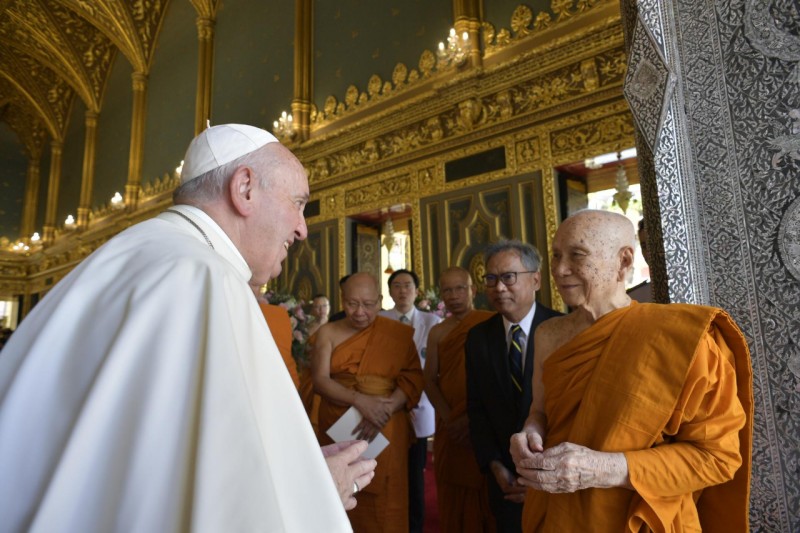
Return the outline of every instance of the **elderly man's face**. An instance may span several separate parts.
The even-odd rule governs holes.
[[[571,307],[599,305],[610,299],[618,288],[619,264],[615,255],[616,241],[600,221],[590,216],[576,216],[565,221],[559,228],[554,239],[551,269],[556,285],[565,303]]]
[[[343,304],[346,316],[349,323],[353,328],[359,330],[367,328],[373,323],[377,316],[381,306],[381,297],[373,280],[363,276],[354,275],[347,282],[344,287],[343,296]]]
[[[297,159],[285,148],[279,146],[274,148],[279,152],[269,165],[259,165],[269,167],[253,169],[257,176],[269,176],[270,180],[268,187],[264,190],[257,184],[252,193],[259,207],[248,229],[248,234],[252,237],[247,250],[248,254],[243,253],[253,273],[253,280],[262,284],[278,276],[282,268],[281,264],[288,254],[289,247],[296,240],[303,240],[308,236],[303,211],[309,196],[309,188],[305,171]]]
[[[540,272],[528,273],[521,273],[529,270],[523,264],[517,252],[509,250],[498,253],[489,260],[486,266],[486,275],[493,275],[499,277],[506,273],[517,272],[515,283],[507,285],[498,279],[496,287],[486,287],[486,293],[488,298],[492,303],[496,311],[512,322],[516,323],[522,320],[529,311],[535,300],[535,293],[540,287]]]
[[[450,272],[441,276],[440,281],[440,293],[445,304],[447,310],[454,315],[459,316],[473,309],[473,300],[476,292],[476,288],[472,284],[470,276],[462,272]]]

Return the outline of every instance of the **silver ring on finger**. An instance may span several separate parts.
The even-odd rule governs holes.
[[[356,481],[354,479],[353,486],[353,495],[354,495],[359,492],[360,489]]]

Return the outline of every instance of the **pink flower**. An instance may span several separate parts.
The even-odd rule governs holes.
[[[293,332],[293,338],[299,342],[303,342],[304,338],[303,334],[300,330],[296,329]]]
[[[300,304],[299,304],[295,307],[294,311],[294,315],[297,319],[301,321],[305,321],[306,320],[306,316]]]
[[[430,302],[428,299],[424,299],[419,302],[419,308],[420,308],[424,310],[429,310],[430,308]]]
[[[295,330],[297,327],[298,322],[296,318],[292,316],[290,316],[290,321],[292,329]]]

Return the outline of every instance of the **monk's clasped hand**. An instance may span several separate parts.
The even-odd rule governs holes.
[[[354,405],[366,420],[381,429],[389,420],[392,414],[392,401],[387,398],[358,394],[355,400]]]
[[[517,471],[520,476],[518,482],[522,485],[550,493],[569,493],[597,486],[593,482],[598,476],[599,467],[597,453],[585,447],[569,443],[562,443],[541,453],[516,461]]]
[[[570,443],[562,443],[528,459],[521,460],[517,465],[517,471],[520,476],[518,481],[521,485],[552,493],[567,493],[590,488],[630,487],[627,462],[623,453],[610,453],[594,451],[586,447]]]

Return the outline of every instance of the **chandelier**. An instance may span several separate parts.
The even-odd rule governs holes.
[[[279,119],[273,122],[273,132],[275,136],[282,140],[291,140],[295,135],[296,131],[294,126],[293,117],[284,110],[279,118]]]
[[[623,212],[626,213],[632,194],[629,188],[629,184],[624,166],[622,162],[622,156],[620,152],[619,161],[616,173],[616,188],[617,192],[613,195],[614,200]]]
[[[439,42],[437,54],[441,63],[446,64],[452,64],[456,66],[461,66],[466,60],[471,50],[471,45],[468,32],[464,32],[458,37],[455,28],[451,28],[446,42]]]

